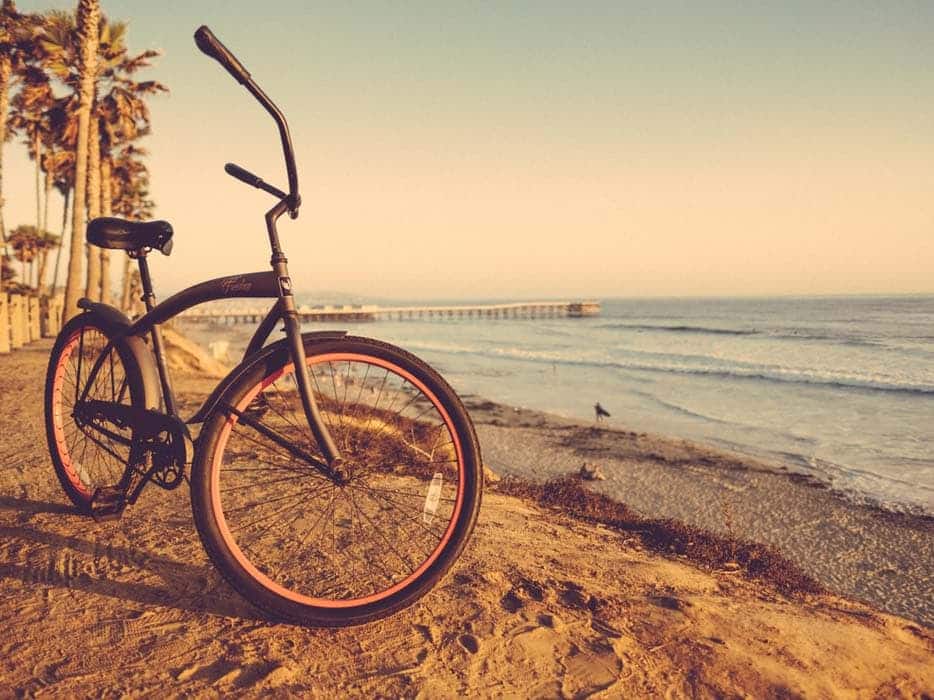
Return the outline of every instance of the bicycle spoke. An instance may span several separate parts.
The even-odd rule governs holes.
[[[324,394],[321,389],[318,383],[317,377],[312,367],[308,367],[307,371],[311,378],[314,384],[316,393],[319,395],[324,396]],[[327,423],[328,431],[334,431],[334,426],[331,420],[327,416],[326,412],[322,412],[322,416]]]
[[[275,465],[274,463],[264,462],[256,458],[250,458],[254,461],[259,461],[270,466],[256,467],[225,467],[223,472],[258,472],[267,473],[271,471],[280,471],[289,472],[306,477],[310,476],[314,473],[304,469],[292,468],[282,465]]]
[[[375,438],[376,439],[386,432],[386,428],[391,427],[398,429],[398,425],[384,421],[382,426],[376,434],[371,435],[363,449],[366,450]],[[398,412],[400,414],[413,402],[418,395],[416,394]],[[397,395],[386,409],[387,414],[390,411],[393,404],[398,397],[398,393]],[[398,415],[396,417],[398,420]]]
[[[381,492],[413,497],[422,501],[425,498],[425,494],[421,494],[404,491],[400,491],[395,489],[389,489],[382,487],[377,487],[367,483],[366,488],[371,491]],[[441,497],[439,502],[455,503],[457,499],[446,497]]]
[[[411,516],[396,503],[396,502],[384,495],[371,495],[372,492],[366,487],[357,486],[357,488],[374,501],[379,498],[390,505],[403,515],[407,519],[415,523],[424,531],[440,539],[444,535],[428,528],[422,523],[415,518]]]
[[[394,578],[386,569],[383,565],[383,559],[378,557],[377,561],[382,571],[383,575],[390,584],[394,582]],[[350,495],[350,499],[353,509],[362,514],[362,512],[357,504],[351,493]],[[360,560],[365,564],[371,563],[368,560]],[[356,562],[357,558],[356,556],[354,560]]]
[[[376,399],[372,407],[372,414],[376,414],[380,398],[384,389],[389,373],[388,369],[387,369],[381,382],[379,391],[377,394]],[[366,433],[367,430],[372,421],[373,415],[370,415],[361,432]]]
[[[303,492],[284,495],[279,497],[258,502],[249,503],[245,505],[229,509],[225,509],[225,513],[232,513],[241,511],[247,509],[254,509],[263,505],[290,499],[296,501],[307,496],[307,494]],[[269,514],[256,519],[246,524],[242,524],[232,529],[237,530],[247,529],[252,526],[258,523],[280,514],[295,506],[295,503],[288,503],[283,507]],[[333,485],[329,488],[334,488]]]
[[[273,407],[273,402],[264,394],[260,395],[266,397],[267,404],[271,408],[286,422],[291,424],[296,429],[303,432],[308,426],[301,426],[293,420],[288,418],[281,412]],[[285,405],[286,399],[278,385],[278,381],[271,384],[277,395]]]
[[[307,474],[297,474],[290,476],[267,480],[256,481],[252,480],[248,483],[249,487],[268,485],[273,484],[290,481],[296,481],[300,479],[307,479]],[[220,489],[221,493],[233,491],[243,491],[247,486],[236,486],[234,487],[228,487]]]
[[[234,409],[230,409],[238,418],[240,424],[245,424],[251,427],[290,454],[294,457],[304,461],[316,469],[324,471],[329,469],[326,464],[290,442],[275,431],[265,426],[246,415]]]
[[[241,426],[238,424],[234,424],[232,428],[232,433],[238,436],[248,440],[256,445],[273,453],[273,456],[287,458],[291,460],[294,456],[290,453],[280,448],[281,452],[277,452],[271,448],[278,447],[275,443],[262,442],[243,431],[237,429]]]
[[[249,541],[257,541],[267,532],[274,527],[276,523],[272,522],[253,536]],[[305,512],[304,510],[300,510],[289,522],[290,526],[296,522]],[[288,506],[284,508],[277,510],[274,515],[278,515],[287,511],[292,506]],[[255,524],[263,521],[256,521],[252,524]],[[306,495],[304,494],[298,494],[299,497]],[[270,518],[264,518],[264,520],[268,520]]]
[[[334,402],[338,405],[338,409],[342,408],[337,397],[337,391],[335,375],[332,363],[328,362],[329,371],[330,369],[331,382],[333,390]],[[343,411],[338,410],[338,416],[339,426],[342,432],[344,427],[343,418]]]
[[[327,513],[332,512],[333,504],[334,504],[339,493],[335,492],[332,496],[328,504],[321,514],[299,543],[298,547],[303,547],[309,536],[316,531],[318,525],[327,514]]]
[[[377,532],[388,546],[409,570],[414,570],[406,559],[401,555],[389,539],[385,535],[382,531],[362,510],[358,509],[358,511],[373,527],[375,532]],[[355,508],[356,506],[355,502],[351,501],[354,505]]]

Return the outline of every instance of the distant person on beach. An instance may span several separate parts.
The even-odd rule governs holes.
[[[596,421],[599,422],[601,421],[603,417],[610,417],[611,414],[603,408],[598,401],[594,406]]]

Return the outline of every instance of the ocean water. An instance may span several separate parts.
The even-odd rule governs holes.
[[[459,392],[581,419],[592,419],[597,400],[612,414],[607,425],[687,438],[754,456],[814,477],[854,499],[896,510],[934,514],[934,296],[848,297],[681,299],[601,299],[602,315],[585,319],[384,321],[345,325],[352,333],[379,338],[403,346],[436,367]],[[245,346],[248,328],[223,328],[234,348]]]

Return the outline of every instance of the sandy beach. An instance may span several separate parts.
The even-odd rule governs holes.
[[[533,411],[474,400],[468,402],[483,446],[485,462],[498,473],[541,481],[563,476],[589,461],[600,466],[607,480],[594,482],[593,488],[623,503],[648,518],[672,519],[726,536],[765,544],[773,547],[830,590],[930,626],[934,624],[934,518],[893,513],[852,502],[815,481],[787,471],[781,465],[767,464],[686,441],[648,434],[605,429],[593,423],[581,423]]]
[[[60,491],[46,454],[42,417],[43,377],[50,341],[43,341],[0,359],[0,568],[0,619],[6,632],[0,646],[0,687],[3,695],[99,696],[102,692],[147,696],[286,695],[547,697],[716,696],[737,694],[761,697],[858,695],[915,698],[934,688],[934,606],[930,596],[934,538],[931,520],[897,516],[847,502],[831,492],[749,460],[664,437],[601,429],[469,398],[487,465],[504,479],[489,486],[474,539],[453,573],[417,605],[379,623],[339,631],[303,629],[266,620],[226,585],[207,560],[194,529],[186,487],[167,493],[151,487],[120,521],[99,524],[75,514]],[[564,506],[534,484],[575,473],[583,461],[597,463],[607,478],[585,486],[628,505],[629,520]],[[177,377],[188,412],[213,382]],[[737,561],[766,561],[759,572],[750,565],[730,566],[709,553],[734,548]],[[673,532],[688,533],[683,539],[665,539]],[[670,517],[684,525],[653,522]]]

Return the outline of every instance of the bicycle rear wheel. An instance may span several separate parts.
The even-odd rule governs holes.
[[[64,491],[75,505],[84,512],[90,512],[91,499],[98,488],[117,484],[123,476],[130,457],[131,427],[109,426],[110,436],[80,419],[79,400],[87,387],[86,399],[130,405],[142,403],[144,393],[142,381],[131,360],[124,356],[125,349],[119,344],[106,348],[112,335],[107,322],[92,313],[81,313],[66,324],[60,333],[50,355],[46,381],[45,400],[46,434],[53,466]],[[105,349],[106,354],[97,372],[91,375],[95,364]]]
[[[311,464],[322,457],[305,419],[289,354],[283,349],[272,353],[229,388],[204,426],[192,474],[192,504],[196,523],[207,552],[227,580],[248,600],[277,617],[304,624],[335,626],[360,623],[390,614],[416,601],[442,577],[465,546],[479,511],[482,484],[479,449],[469,417],[455,393],[437,373],[410,354],[386,344],[362,338],[306,340],[307,361],[314,393],[324,420],[343,457],[345,478],[335,482]]]

